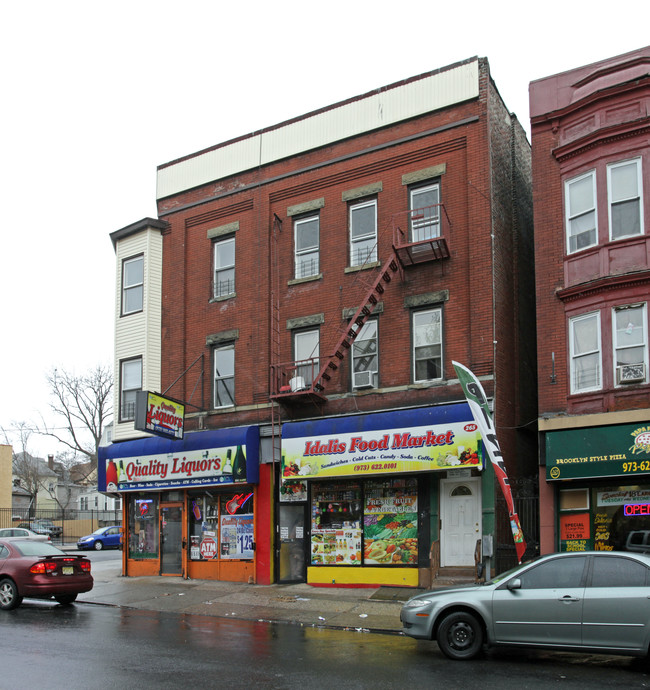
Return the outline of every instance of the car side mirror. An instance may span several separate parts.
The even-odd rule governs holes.
[[[514,578],[507,583],[507,589],[512,590],[521,589],[522,584],[520,578]]]

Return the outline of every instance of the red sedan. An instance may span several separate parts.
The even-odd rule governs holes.
[[[69,604],[75,601],[79,593],[90,591],[93,586],[93,578],[91,574],[91,562],[86,556],[68,554],[49,543],[15,539],[10,540],[0,539],[0,609],[9,610],[19,606],[23,597],[47,599],[54,598],[59,604]]]

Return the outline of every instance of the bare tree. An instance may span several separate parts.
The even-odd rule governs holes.
[[[2,427],[2,434],[6,443],[12,447],[12,474],[20,481],[20,486],[32,495],[32,507],[35,507],[36,496],[40,485],[41,468],[38,459],[29,454],[29,443],[33,430],[31,426],[24,422],[12,422],[12,432],[13,444],[10,440],[10,436],[6,428]]]
[[[63,423],[62,429],[57,426],[49,426],[43,420],[43,427],[38,433],[52,437],[74,452],[79,453],[96,462],[97,452],[105,426],[112,413],[112,399],[113,377],[110,367],[98,364],[94,369],[79,375],[62,370],[54,369],[46,376],[53,402],[49,404],[56,418]]]

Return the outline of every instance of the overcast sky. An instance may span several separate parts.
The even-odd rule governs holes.
[[[10,430],[16,422],[38,423],[41,414],[50,420],[45,375],[55,367],[80,374],[98,364],[112,364],[115,258],[109,234],[146,216],[156,216],[155,194],[156,166],[226,140],[391,83],[474,56],[488,57],[494,80],[506,104],[528,128],[528,85],[530,81],[648,45],[650,11],[647,0],[615,4],[576,2],[545,4],[506,1],[449,3],[415,0],[404,3],[331,0],[325,3],[287,1],[227,3],[220,1],[117,0],[110,3],[33,1],[5,3],[1,17],[2,105],[0,165],[2,200],[0,382],[0,427]],[[28,450],[43,457],[63,449],[49,440],[34,436]]]

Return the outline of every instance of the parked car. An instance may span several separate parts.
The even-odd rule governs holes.
[[[30,529],[14,527],[16,528],[8,528],[0,529],[0,539],[17,539],[15,538],[29,539],[44,542],[52,541],[49,534],[38,534]]]
[[[71,555],[66,553],[49,543],[23,539],[0,539],[0,609],[9,610],[19,606],[24,597],[46,599],[53,598],[61,604],[69,604],[75,601],[79,593],[90,591],[94,585],[90,561],[85,555]]]
[[[459,586],[428,591],[414,596],[402,606],[401,617],[403,634],[418,639],[435,639],[441,651],[451,659],[470,659],[478,655],[484,646],[518,646],[598,653],[646,656],[650,650],[650,555],[623,552],[584,552],[545,555],[519,566],[483,584]]]
[[[625,549],[627,551],[646,553],[650,553],[650,531],[646,530],[639,530],[635,531],[632,531],[628,534],[626,542]]]
[[[50,519],[38,518],[33,521],[34,524],[49,530],[52,537],[61,537],[63,530],[61,526],[54,523]]]
[[[49,528],[45,527],[38,523],[34,522],[22,522],[18,524],[18,528],[25,529],[29,529],[34,532],[38,534],[45,535],[51,537],[51,531]]]
[[[100,550],[104,548],[119,548],[121,544],[121,528],[118,526],[106,526],[95,530],[92,534],[81,537],[77,543],[78,550],[84,550],[91,549]]]
[[[50,521],[42,520],[31,520],[33,521],[19,523],[18,527],[29,529],[38,534],[47,535],[52,538],[56,538],[62,534],[62,527],[55,525]]]

